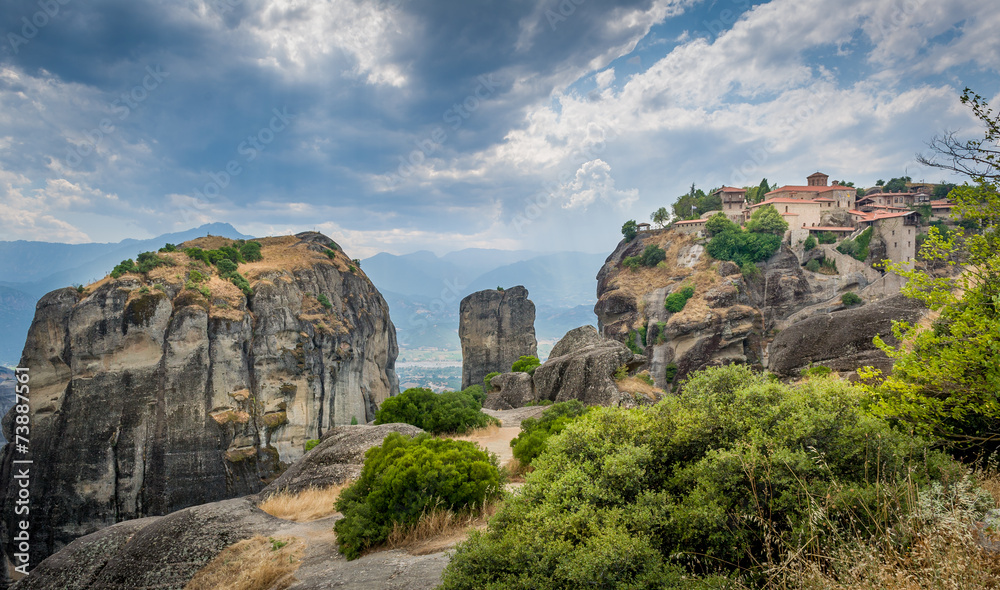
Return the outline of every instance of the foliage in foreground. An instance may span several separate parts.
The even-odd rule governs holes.
[[[552,436],[561,432],[572,421],[587,412],[589,408],[577,399],[564,402],[559,402],[546,409],[539,418],[526,418],[521,423],[521,432],[509,443],[513,450],[513,456],[523,465],[527,466],[546,449],[548,439]]]
[[[398,524],[407,527],[415,525],[421,515],[435,509],[444,509],[456,512],[478,508],[500,496],[503,484],[496,459],[470,442],[435,438],[425,433],[412,438],[390,432],[381,445],[366,451],[364,466],[358,480],[340,494],[335,507],[345,516],[335,524],[339,549],[348,559],[356,559],[365,550],[383,543]]]
[[[832,379],[811,379],[796,387],[780,384],[739,365],[706,370],[688,378],[680,396],[669,396],[655,406],[630,409],[598,408],[572,423],[548,442],[548,449],[533,462],[535,468],[521,492],[506,503],[484,532],[475,532],[460,546],[445,572],[443,588],[529,589],[590,587],[641,588],[693,588],[738,578],[752,585],[763,585],[767,566],[798,550],[818,562],[825,561],[829,547],[844,535],[866,536],[896,525],[905,511],[910,486],[922,486],[935,479],[955,477],[956,465],[943,454],[927,450],[926,440],[894,430],[862,411],[864,394],[847,383]]]
[[[448,391],[438,394],[426,388],[411,388],[384,401],[375,416],[375,424],[406,423],[435,434],[452,433],[463,433],[497,423],[496,419],[483,413],[481,410],[485,395],[481,386],[475,385],[460,391]]]

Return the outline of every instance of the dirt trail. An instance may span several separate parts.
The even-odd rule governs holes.
[[[488,414],[501,420],[501,427],[486,429],[469,435],[451,437],[457,440],[464,440],[474,442],[498,456],[500,465],[504,465],[513,458],[510,442],[519,434],[521,421],[529,417],[538,417],[545,409],[544,405],[529,407],[517,408],[510,410],[482,410]]]

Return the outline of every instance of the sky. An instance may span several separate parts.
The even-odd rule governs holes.
[[[951,130],[971,139],[982,132],[959,97],[966,86],[1000,106],[1000,6],[981,0],[646,0],[611,2],[592,0],[2,0],[0,21],[0,240],[38,240],[77,243],[151,237],[211,222],[228,222],[247,235],[267,236],[317,229],[338,240],[353,257],[430,250],[441,253],[469,247],[600,252],[613,250],[625,219],[648,220],[651,212],[676,200],[693,183],[705,190],[724,185],[801,184],[816,170],[863,187],[904,174],[929,182],[956,180],[940,170],[920,166],[915,159],[932,137]]]

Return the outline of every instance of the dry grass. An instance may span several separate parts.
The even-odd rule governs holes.
[[[639,377],[628,377],[619,381],[616,381],[616,385],[619,391],[623,393],[640,394],[644,395],[654,401],[661,399],[665,392],[661,389],[649,384]]]
[[[185,590],[282,590],[289,587],[295,580],[293,573],[299,566],[304,546],[302,542],[293,537],[276,539],[260,536],[256,536],[228,547],[196,573],[189,583],[185,586]]]
[[[446,439],[473,441],[477,439],[483,439],[494,438],[500,434],[501,425],[491,423],[485,427],[469,431],[463,434],[443,434],[437,435],[437,438]]]
[[[456,513],[443,509],[435,509],[421,516],[417,523],[411,527],[406,527],[397,523],[384,545],[377,550],[392,549],[402,549],[413,555],[423,555],[438,552],[451,546],[464,539],[471,530],[485,527],[488,520],[500,509],[501,501],[486,504],[479,510],[466,513]]]
[[[269,497],[259,505],[260,509],[275,517],[298,522],[306,522],[330,516],[337,512],[334,505],[341,492],[353,482],[347,482],[343,484],[320,488],[308,488],[298,493],[292,494],[285,492],[280,492]]]
[[[523,483],[525,480],[525,475],[533,470],[533,466],[522,464],[516,457],[512,457],[503,467],[507,474],[508,481],[514,483]]]

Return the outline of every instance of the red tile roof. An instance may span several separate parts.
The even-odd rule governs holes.
[[[776,198],[769,199],[753,205],[749,208],[754,208],[769,204],[777,203],[790,204],[815,203],[815,200],[805,199],[798,199],[782,197],[774,197]]]
[[[824,197],[818,197],[820,198],[812,199],[816,202],[835,202],[835,200],[830,198]]]
[[[811,231],[850,231],[852,232],[857,228],[851,227],[823,226],[815,226],[807,228]]]

